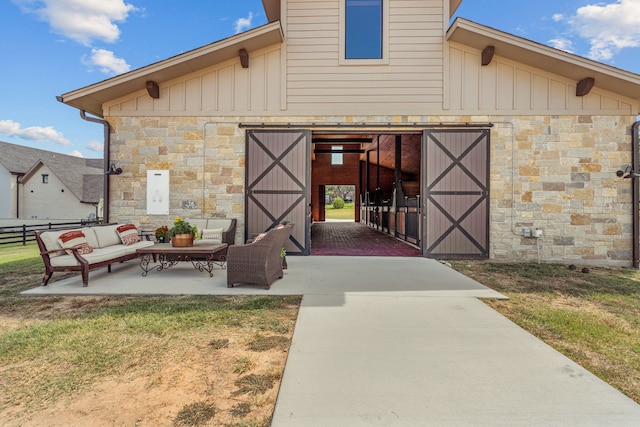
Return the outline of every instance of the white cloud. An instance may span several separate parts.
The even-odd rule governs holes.
[[[573,44],[574,43],[570,40],[565,38],[560,37],[552,39],[547,42],[553,47],[570,53],[574,53]]]
[[[559,22],[563,20],[564,20],[564,15],[562,14],[557,13],[552,16],[552,20],[555,22]]]
[[[640,0],[618,0],[613,3],[599,3],[582,7],[577,10],[575,15],[569,21],[573,29],[582,37],[589,40],[591,47],[588,56],[595,60],[610,60],[624,48],[640,47]]]
[[[88,58],[85,57],[82,62],[88,66],[98,66],[103,74],[114,75],[121,74],[130,71],[130,66],[124,59],[116,57],[112,51],[95,48],[91,50],[91,56]]]
[[[69,154],[69,155],[77,157],[82,158],[84,157],[81,152],[80,152],[76,150],[75,150],[70,153]]]
[[[72,39],[85,46],[90,46],[93,39],[111,43],[116,42],[120,36],[120,31],[116,23],[125,22],[130,12],[137,11],[136,7],[121,0],[13,0],[24,12],[33,14],[50,25],[53,32]]]
[[[235,21],[235,33],[237,34],[242,32],[250,28],[252,24],[252,20],[254,16],[252,12],[249,12],[248,16],[245,18],[240,18]]]
[[[104,148],[104,144],[96,141],[90,141],[86,146],[89,150],[97,152],[103,152]]]
[[[40,142],[44,142],[48,141],[63,145],[71,145],[71,142],[65,138],[61,132],[57,131],[52,126],[44,127],[35,126],[23,128],[20,124],[11,120],[0,120],[0,133],[9,136],[15,136],[25,140]]]

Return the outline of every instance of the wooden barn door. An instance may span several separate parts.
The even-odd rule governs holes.
[[[489,129],[481,130],[429,130],[424,132],[423,183],[424,229],[423,253],[426,258],[489,258]]]
[[[291,236],[286,248],[288,253],[295,253],[305,255],[310,255],[310,224],[309,220],[310,206],[310,151],[311,135],[310,131],[290,131],[248,130],[246,152],[246,238],[268,230],[283,221],[295,223]]]

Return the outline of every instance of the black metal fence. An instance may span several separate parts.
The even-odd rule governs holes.
[[[71,228],[79,226],[88,226],[101,224],[103,221],[96,220],[92,221],[86,220],[82,220],[78,222],[51,223],[41,224],[10,226],[0,227],[0,245],[20,243],[25,246],[29,242],[35,241],[34,231]]]

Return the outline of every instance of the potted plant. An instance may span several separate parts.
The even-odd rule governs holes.
[[[155,236],[158,243],[164,243],[167,239],[169,231],[169,228],[166,226],[162,226],[158,228],[157,228],[155,232]]]
[[[172,246],[193,246],[193,242],[197,233],[197,227],[191,225],[186,221],[182,218],[175,218],[173,227],[169,230],[169,234],[171,238]]]

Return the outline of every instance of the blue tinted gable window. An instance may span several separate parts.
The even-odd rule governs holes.
[[[382,26],[382,0],[345,0],[346,4],[345,25],[345,55],[346,59],[378,59],[382,58],[382,39],[383,35]]]

